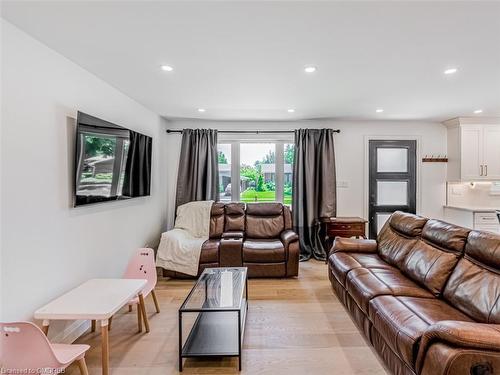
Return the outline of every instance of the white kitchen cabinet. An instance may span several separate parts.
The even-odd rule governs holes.
[[[486,178],[491,179],[500,179],[500,126],[483,126],[483,161],[485,170],[485,174]]]
[[[460,118],[447,121],[444,123],[448,128],[448,156],[447,177],[448,181],[468,181],[491,180],[500,180],[500,123],[491,122],[483,124],[472,123],[478,119],[464,119]]]

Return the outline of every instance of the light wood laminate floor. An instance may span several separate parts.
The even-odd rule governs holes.
[[[375,353],[360,333],[333,292],[327,276],[327,267],[323,262],[309,261],[300,264],[300,277],[293,279],[250,279],[249,284],[249,310],[244,341],[241,374],[303,375],[330,374],[387,374]],[[114,375],[162,375],[178,373],[178,308],[195,282],[160,279],[156,288],[162,313],[154,314],[154,305],[150,295],[146,300],[151,332],[137,334],[136,310],[130,314],[126,308],[115,315],[110,336],[110,373]],[[236,358],[219,359],[185,359],[183,374],[238,374]],[[88,332],[76,342],[92,345],[86,357],[90,375],[101,374],[100,364],[101,360],[100,334]],[[80,374],[76,366],[71,366],[66,373],[72,375]]]

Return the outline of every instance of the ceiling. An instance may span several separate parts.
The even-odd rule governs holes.
[[[457,116],[472,116],[475,109],[483,109],[482,116],[500,116],[500,2],[411,2],[347,1],[343,2],[285,1],[269,2],[155,1],[65,1],[2,1],[2,17],[162,116],[227,120],[288,120],[322,118],[381,119],[423,119],[442,120]],[[309,64],[317,66],[317,73],[306,74],[303,67]],[[449,67],[459,67],[456,74],[446,75],[442,72]],[[162,64],[170,65],[175,69],[169,73],[159,69]],[[383,108],[384,112],[376,114],[376,108]],[[207,112],[199,113],[197,108],[205,108]]]

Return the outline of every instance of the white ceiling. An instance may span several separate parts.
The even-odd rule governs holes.
[[[44,43],[156,112],[163,116],[231,120],[282,120],[319,118],[411,119],[445,119],[457,116],[470,116],[475,109],[483,109],[484,116],[500,116],[500,2],[352,2],[279,1],[275,2],[202,2],[90,1],[86,2],[4,1],[2,5],[3,17]],[[318,71],[310,76],[302,70],[306,64],[317,65]],[[446,77],[442,72],[449,67],[459,67],[458,74]],[[174,72],[160,71],[161,64],[173,65]],[[375,113],[376,108],[384,108],[383,114]],[[199,107],[206,108],[205,114],[197,112]],[[295,108],[295,113],[288,113],[287,108]]]

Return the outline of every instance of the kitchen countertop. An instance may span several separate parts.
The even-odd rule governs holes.
[[[474,207],[458,206],[448,205],[444,205],[444,208],[454,209],[472,212],[490,212],[494,213],[498,210],[500,210],[500,208],[479,207]]]

